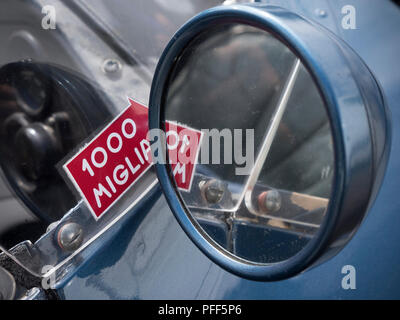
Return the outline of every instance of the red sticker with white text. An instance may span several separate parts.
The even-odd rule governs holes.
[[[150,145],[148,138],[148,107],[129,99],[130,105],[77,153],[74,157],[67,161],[63,167],[72,182],[88,206],[96,220],[105,214],[123,195],[153,164]],[[191,182],[193,178],[201,137],[201,132],[179,124],[166,122],[166,137],[169,162],[178,187],[183,190],[190,191]]]
[[[189,192],[190,191],[198,155],[200,148],[202,136],[202,132],[178,123],[170,122],[167,121],[165,126],[166,132],[166,142],[168,153],[168,160],[171,166],[171,170],[177,186],[181,190]]]

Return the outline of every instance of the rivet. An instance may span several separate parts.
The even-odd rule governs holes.
[[[280,193],[276,190],[271,190],[264,192],[259,195],[258,200],[260,210],[264,212],[270,213],[278,211],[281,207],[282,201]]]
[[[116,59],[106,59],[103,63],[102,70],[107,74],[115,74],[121,70],[122,69],[122,65],[120,61]]]
[[[60,248],[66,251],[74,251],[80,247],[83,241],[83,230],[81,226],[79,224],[75,223],[67,223],[61,227],[58,232],[57,239]]]
[[[317,8],[315,11],[315,13],[318,17],[323,18],[324,18],[328,15],[327,11],[323,9]]]
[[[213,179],[205,183],[202,183],[200,188],[207,202],[211,204],[216,204],[221,201],[224,195],[225,191],[225,187],[223,183],[215,179]]]

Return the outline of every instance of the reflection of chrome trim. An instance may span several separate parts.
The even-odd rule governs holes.
[[[321,226],[313,223],[298,221],[288,218],[284,218],[266,214],[261,216],[259,213],[258,216],[259,217],[269,220],[267,221],[269,222],[273,220],[286,223],[292,225],[290,226],[295,226],[299,227],[299,226],[303,227],[307,227],[315,229],[317,229]],[[250,219],[246,219],[241,217],[242,218],[237,218],[236,221],[251,221]],[[265,225],[266,227],[271,226],[271,224],[266,223]],[[275,225],[275,229],[283,229],[280,227],[276,227]],[[295,231],[295,228],[294,230],[293,227],[291,231]]]
[[[304,226],[306,227],[319,228],[320,226],[321,225],[306,222],[298,221],[291,219],[287,218],[283,218],[276,216],[265,214],[261,217],[272,219],[271,220],[281,221],[282,222],[288,223],[292,225]],[[253,212],[252,213],[258,216],[260,216],[260,214],[255,211]],[[253,210],[255,209],[253,208],[252,208]]]
[[[282,92],[277,106],[271,120],[259,153],[256,159],[253,167],[247,180],[243,191],[239,199],[237,206],[240,206],[244,198],[246,206],[251,213],[255,212],[252,202],[252,192],[268,155],[284,113],[285,111],[291,94],[300,69],[301,64],[300,59],[296,58],[284,88]]]
[[[281,190],[274,190],[279,193],[281,201],[281,207],[276,212],[268,211],[268,209],[260,203],[260,196],[262,200],[263,193],[259,194],[257,198],[258,205],[257,209],[253,207],[254,211],[253,214],[259,217],[290,223],[292,225],[304,226],[316,228],[319,228],[320,224],[328,206],[329,200],[328,198],[323,198],[306,194]],[[302,221],[301,217],[315,218],[310,221]],[[256,200],[252,197],[252,203]],[[288,206],[292,209],[287,211]],[[270,191],[266,191],[265,194]],[[301,212],[303,210],[306,212]]]

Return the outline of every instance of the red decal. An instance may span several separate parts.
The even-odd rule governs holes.
[[[176,182],[178,188],[184,191],[190,191],[196,163],[201,144],[202,132],[177,123],[170,122],[166,122],[166,141],[168,153],[168,159],[171,166],[171,170]]]
[[[68,176],[85,201],[96,220],[100,218],[152,165],[150,144],[147,138],[148,131],[148,108],[130,99],[130,105],[70,160],[63,166]],[[178,188],[189,192],[193,176],[201,139],[201,132],[179,124],[166,122],[166,135],[168,155]]]
[[[96,219],[100,218],[137,180],[151,165],[151,154],[149,142],[146,138],[148,131],[148,108],[130,99],[130,105],[77,154],[64,165],[64,169],[88,205]]]

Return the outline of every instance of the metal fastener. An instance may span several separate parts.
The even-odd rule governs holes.
[[[323,9],[318,8],[318,9],[315,10],[316,17],[317,16],[321,18],[325,18],[327,15],[327,11]]]
[[[276,190],[270,190],[260,194],[258,198],[259,207],[261,211],[269,213],[278,211],[281,207],[282,201],[280,193]]]
[[[79,224],[75,223],[67,223],[61,227],[58,232],[57,239],[59,245],[63,250],[68,251],[74,251],[80,247],[83,241],[83,230],[81,226]]]
[[[122,69],[122,65],[120,61],[116,59],[106,59],[103,63],[102,70],[107,74],[115,74],[121,70]]]
[[[215,204],[221,201],[224,195],[225,191],[225,187],[223,183],[215,179],[214,179],[202,184],[200,187],[206,201],[211,204]]]

